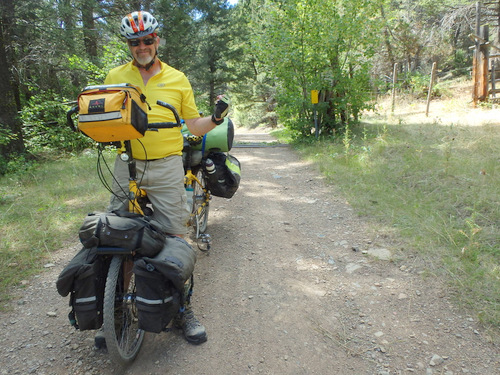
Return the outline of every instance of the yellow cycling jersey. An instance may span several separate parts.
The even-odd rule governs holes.
[[[167,122],[175,122],[175,118],[171,111],[156,104],[159,99],[175,107],[181,118],[190,119],[199,117],[192,88],[186,76],[181,72],[161,62],[161,72],[150,78],[145,86],[138,68],[131,62],[112,69],[108,74],[104,83],[109,84],[129,83],[140,87],[151,109],[148,112],[148,123]],[[134,158],[142,160],[151,160],[163,158],[172,155],[182,155],[183,139],[180,128],[173,128],[169,129],[160,129],[156,131],[146,131],[145,137],[131,141]]]

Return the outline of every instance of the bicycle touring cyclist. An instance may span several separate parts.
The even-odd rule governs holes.
[[[128,46],[133,59],[129,63],[116,67],[109,72],[105,80],[105,84],[129,83],[140,87],[151,108],[148,114],[148,123],[175,122],[172,112],[156,104],[158,99],[174,106],[192,134],[201,136],[222,123],[229,109],[229,99],[219,95],[213,116],[200,117],[194,98],[192,87],[184,74],[158,59],[158,49],[160,41],[158,34],[158,23],[154,16],[145,11],[135,11],[124,17],[121,23],[120,34],[127,39]],[[169,234],[184,237],[187,231],[187,223],[190,212],[188,208],[184,184],[184,172],[182,159],[183,137],[179,127],[164,129],[148,130],[143,138],[131,141],[134,159],[136,159],[140,187],[146,190],[154,210],[154,218],[166,227]],[[129,173],[127,164],[117,157],[114,168],[113,193],[108,210],[125,210],[128,203],[127,198]],[[190,305],[176,318],[176,325],[181,328],[187,341],[194,344],[199,344],[208,340],[205,328],[195,317]],[[99,343],[96,335],[96,346],[102,346],[103,342]]]

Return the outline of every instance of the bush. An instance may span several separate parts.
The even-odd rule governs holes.
[[[70,107],[64,100],[57,100],[57,96],[50,92],[33,96],[25,106],[21,114],[21,118],[23,122],[23,132],[25,144],[27,151],[33,154],[48,150],[68,152],[79,151],[92,145],[92,141],[81,134],[73,132],[66,123],[66,114]]]
[[[29,158],[29,155],[23,155],[13,154],[7,159],[0,155],[0,176],[11,174],[19,172],[27,171],[35,165],[33,158]]]

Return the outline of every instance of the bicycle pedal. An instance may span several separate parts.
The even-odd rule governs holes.
[[[210,251],[211,247],[211,242],[212,242],[210,234],[205,233],[201,233],[197,241],[197,243],[198,247],[201,251],[206,252]]]

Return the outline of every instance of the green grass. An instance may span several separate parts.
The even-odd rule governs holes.
[[[317,162],[322,172],[341,192],[358,213],[376,225],[380,223],[391,228],[410,245],[407,252],[417,253],[430,272],[446,281],[457,302],[476,313],[485,326],[500,327],[500,127],[491,125],[464,127],[424,124],[389,124],[387,118],[353,126],[350,137],[326,141],[317,141],[294,144],[303,156]],[[286,138],[286,134],[276,135]]]
[[[9,289],[15,285],[20,285],[22,281],[39,272],[46,263],[50,263],[52,252],[66,246],[73,246],[78,242],[77,233],[85,215],[92,211],[105,209],[109,198],[109,194],[98,179],[96,172],[97,154],[75,157],[69,157],[44,163],[18,174],[5,176],[0,179],[0,301],[9,300]],[[0,308],[5,307],[3,303]]]

